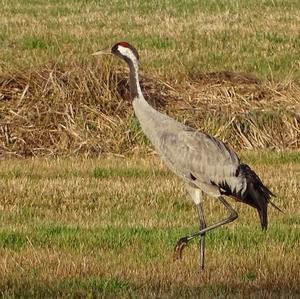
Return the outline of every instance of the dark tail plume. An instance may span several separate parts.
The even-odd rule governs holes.
[[[244,177],[247,183],[247,187],[246,191],[242,194],[240,199],[244,202],[257,209],[259,216],[261,224],[262,229],[266,231],[268,224],[268,214],[267,216],[268,208],[268,202],[277,209],[282,212],[282,210],[275,205],[275,204],[271,202],[270,198],[275,196],[262,182],[256,174],[248,165],[244,164],[240,164],[237,171],[237,176]]]

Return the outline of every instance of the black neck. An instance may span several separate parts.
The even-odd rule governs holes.
[[[129,81],[130,89],[131,100],[135,100],[133,99],[139,97],[139,91],[138,93],[139,88],[138,73],[138,72],[135,67],[132,61],[131,60],[127,61],[127,62],[129,66],[130,72],[130,77]]]

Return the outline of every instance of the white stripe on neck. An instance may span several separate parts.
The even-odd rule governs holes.
[[[138,71],[139,69],[138,61],[136,57],[132,51],[132,50],[126,47],[119,45],[118,47],[118,51],[124,56],[131,60],[133,64],[134,67],[135,77],[138,82],[137,83],[137,90],[139,98],[143,98],[143,97],[140,86],[139,81]]]

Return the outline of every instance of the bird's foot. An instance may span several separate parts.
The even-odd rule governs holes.
[[[174,261],[182,258],[182,252],[183,250],[186,246],[189,240],[188,237],[183,237],[179,239],[174,249],[173,259]]]

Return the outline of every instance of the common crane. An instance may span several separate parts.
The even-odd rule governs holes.
[[[122,59],[128,64],[130,72],[129,80],[132,103],[135,113],[145,134],[150,140],[158,153],[169,168],[185,182],[187,190],[197,207],[199,216],[200,230],[197,232],[179,239],[174,250],[174,258],[181,258],[182,251],[189,241],[200,236],[200,267],[204,270],[205,244],[205,235],[208,231],[233,221],[239,216],[223,196],[232,197],[257,209],[262,229],[266,230],[268,225],[267,208],[269,203],[279,210],[282,211],[270,201],[271,196],[275,196],[262,182],[253,170],[247,165],[242,163],[236,153],[226,144],[215,138],[185,125],[166,115],[155,110],[145,99],[142,93],[139,81],[139,55],[137,50],[130,44],[126,42],[119,42],[110,48],[93,53],[92,55],[107,54],[112,54]],[[228,217],[210,226],[207,226],[204,215],[202,194],[203,192],[210,196],[218,199],[230,213]]]

